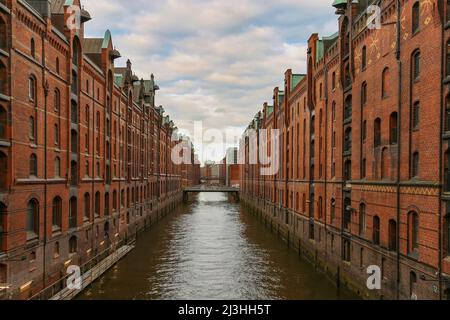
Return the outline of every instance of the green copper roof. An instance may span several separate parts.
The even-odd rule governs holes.
[[[347,0],[335,0],[332,5],[334,7],[336,7],[342,5],[347,4]]]
[[[274,107],[272,106],[267,106],[267,116],[269,116],[273,113]]]
[[[115,74],[114,77],[114,81],[117,86],[121,86],[123,82],[123,78],[122,74]]]
[[[291,90],[293,90],[305,77],[305,75],[301,74],[293,74],[291,80]]]
[[[109,43],[111,40],[111,32],[108,30],[106,30],[103,40],[102,45],[102,49],[108,48],[109,44]]]

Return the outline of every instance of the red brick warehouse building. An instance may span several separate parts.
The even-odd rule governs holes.
[[[114,62],[121,54],[115,50],[109,30],[98,40],[84,37],[85,24],[91,19],[87,11],[81,10],[81,28],[69,29],[66,24],[71,15],[70,5],[80,6],[79,1],[52,0],[46,1],[1,0],[0,5],[0,238],[0,298],[15,297],[28,298],[44,287],[48,287],[65,274],[68,265],[82,265],[120,242],[134,237],[137,232],[150,225],[182,200],[181,182],[193,178],[193,168],[183,172],[191,172],[189,177],[182,177],[181,166],[172,164],[170,155],[177,141],[171,141],[176,128],[162,107],[155,106],[155,94],[158,89],[153,76],[148,80],[140,80],[134,75],[130,61],[122,68],[116,67]]]
[[[450,101],[450,1],[428,0],[413,0],[355,1],[337,0],[333,4],[339,17],[339,31],[328,38],[314,34],[308,39],[307,74],[293,74],[290,69],[285,73],[284,88],[274,90],[273,106],[265,104],[263,110],[256,115],[248,129],[280,129],[280,171],[274,176],[262,176],[259,169],[265,166],[251,164],[249,160],[250,143],[260,143],[246,134],[242,140],[241,153],[247,159],[241,171],[242,200],[254,208],[296,248],[340,283],[346,283],[366,298],[407,299],[412,298],[427,299],[450,298],[450,179],[449,175]],[[372,291],[367,288],[367,268],[372,265],[380,266],[382,275],[382,289]],[[381,7],[381,28],[367,28],[369,15],[366,10],[371,3]]]

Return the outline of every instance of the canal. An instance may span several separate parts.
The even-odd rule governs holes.
[[[247,212],[238,204],[228,202],[228,195],[217,193],[196,195],[194,201],[186,205],[176,213],[168,216],[138,238],[137,248],[77,298],[81,300],[116,300],[120,299],[133,300],[225,299],[229,300],[242,299],[271,299],[309,300],[320,299],[357,299],[357,297],[345,289],[338,290],[322,273],[317,273],[310,264],[300,259],[298,255],[272,233],[255,217]]]

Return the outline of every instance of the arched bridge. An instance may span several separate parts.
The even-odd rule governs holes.
[[[235,196],[236,200],[239,200],[239,194],[240,190],[239,188],[224,186],[217,186],[201,185],[199,186],[187,187],[183,189],[184,199],[187,202],[189,193],[227,193],[231,194]]]

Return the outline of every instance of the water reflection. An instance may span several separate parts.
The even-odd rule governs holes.
[[[195,201],[185,207],[178,213],[169,216],[139,238],[137,248],[128,256],[89,288],[79,299],[252,299],[349,299],[357,297],[344,290],[337,290],[323,274],[318,273],[308,264],[300,260],[298,256],[272,234],[254,217],[247,213],[237,204],[231,204],[225,194],[200,194]]]

